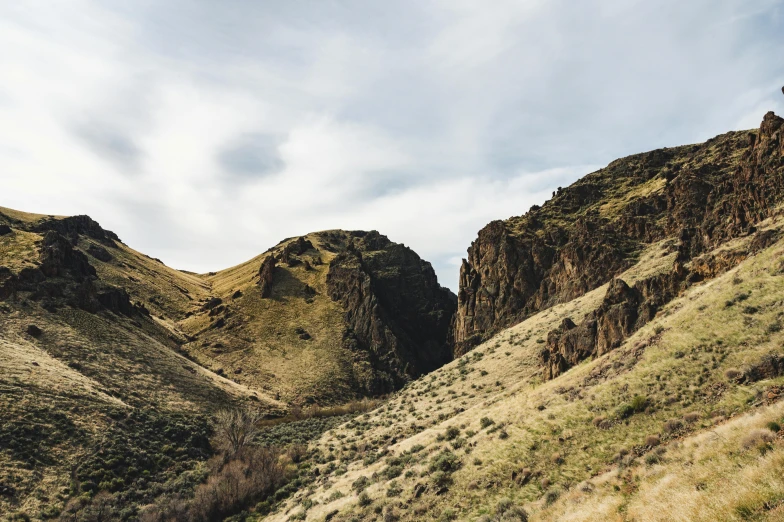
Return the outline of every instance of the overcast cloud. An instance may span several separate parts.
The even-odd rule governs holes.
[[[469,1],[451,0],[373,1],[107,0],[30,0],[0,4],[0,206],[50,214],[89,214],[133,247],[178,268],[204,272],[238,264],[290,236],[328,228],[375,229],[410,246],[435,265],[441,283],[456,289],[459,260],[480,228],[492,220],[518,215],[549,198],[551,192],[621,156],[661,147],[701,141],[725,131],[756,127],[768,109],[784,114],[784,0],[568,0]]]

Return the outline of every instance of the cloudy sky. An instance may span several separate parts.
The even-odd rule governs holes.
[[[313,1],[169,0],[27,0],[0,4],[0,205],[45,214],[89,214],[131,246],[176,267],[202,272],[240,263],[289,236],[327,228],[374,229],[408,245],[434,264],[442,284],[456,288],[458,263],[478,230],[490,221],[524,213],[532,204],[544,202],[553,190],[619,157],[646,150],[700,141],[729,130],[757,127],[766,110],[784,113],[784,0],[497,0]]]

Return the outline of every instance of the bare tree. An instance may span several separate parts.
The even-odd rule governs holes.
[[[252,441],[255,436],[258,432],[258,423],[263,417],[261,413],[255,410],[248,410],[236,408],[220,410],[216,415],[215,424],[217,433],[226,445],[228,450],[234,455],[238,452],[247,444]]]

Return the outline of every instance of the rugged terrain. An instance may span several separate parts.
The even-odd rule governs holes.
[[[431,266],[409,249],[375,232],[328,231],[286,240],[253,260],[222,272],[200,275],[175,270],[130,248],[87,216],[63,217],[36,215],[0,208],[0,448],[0,512],[54,513],[66,498],[105,489],[124,494],[145,469],[147,480],[161,486],[208,457],[209,414],[232,404],[276,418],[306,405],[326,406],[390,392],[453,359],[447,339],[456,301],[453,294],[439,286]],[[147,440],[139,446],[121,449],[128,462],[94,472],[78,471],[79,463],[117,444],[119,435]],[[159,453],[166,464],[156,464],[157,477],[149,478],[149,455]],[[128,503],[154,498],[155,492],[148,491],[127,498]],[[192,431],[202,435],[198,447],[188,447]],[[164,430],[157,439],[149,434],[151,425]],[[164,448],[177,448],[172,456]]]
[[[302,466],[307,485],[266,520],[632,520],[643,521],[784,520],[784,408],[780,400],[784,394],[784,311],[783,120],[769,112],[758,131],[730,133],[697,145],[648,153],[619,160],[556,194],[553,200],[521,217],[489,224],[469,250],[469,260],[463,265],[455,334],[459,359],[405,387],[382,407],[331,430],[311,446],[311,461]]]
[[[501,520],[784,520],[784,213],[784,120],[768,112],[759,129],[724,134],[703,143],[625,157],[555,193],[551,200],[519,217],[493,222],[480,231],[462,266],[458,299],[439,286],[431,267],[410,250],[375,232],[325,231],[288,239],[248,262],[220,272],[198,275],[174,270],[131,249],[88,217],[39,216],[0,208],[0,423],[0,512],[18,518],[81,520]],[[225,437],[231,419],[250,418],[254,440],[227,449]],[[343,402],[386,394],[379,402]]]

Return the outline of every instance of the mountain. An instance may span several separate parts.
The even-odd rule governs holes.
[[[558,191],[550,201],[520,217],[494,222],[481,230],[463,265],[454,330],[458,359],[403,388],[382,407],[332,429],[312,443],[310,460],[299,467],[300,488],[262,520],[518,520],[643,520],[647,521],[784,520],[784,431],[784,341],[782,304],[784,300],[784,120],[769,112],[759,130],[727,133],[703,144],[660,150],[625,158]]]
[[[480,231],[462,265],[458,296],[440,287],[428,262],[376,232],[324,231],[287,239],[256,258],[227,270],[201,275],[178,271],[131,249],[88,217],[54,217],[0,209],[0,512],[12,519],[187,521],[607,520],[646,521],[784,520],[784,156],[784,120],[769,112],[758,129],[724,134],[700,144],[658,150],[621,159],[556,192],[551,200],[518,217],[492,222]]]
[[[35,215],[0,207],[0,452],[0,513],[16,510],[45,513],[43,496],[62,508],[61,500],[105,489],[126,493],[126,503],[141,504],[150,497],[149,487],[159,487],[185,471],[196,469],[209,454],[210,415],[222,408],[242,406],[274,419],[307,405],[325,406],[390,392],[453,359],[447,337],[457,298],[438,284],[434,270],[409,249],[376,232],[325,231],[286,240],[254,259],[225,271],[201,275],[175,270],[126,246],[118,237],[87,216],[66,217]],[[147,491],[129,487],[141,474],[146,469]]]
[[[541,207],[535,206],[523,216],[492,222],[480,231],[461,267],[458,312],[455,319],[454,335],[459,354],[496,332],[548,307],[568,301],[607,282],[637,262],[646,245],[667,240],[676,248],[679,266],[731,239],[753,232],[755,224],[775,211],[781,200],[784,181],[781,177],[781,118],[771,112],[766,114],[758,132],[732,132],[718,136],[702,144],[658,150],[621,159],[557,192]],[[699,279],[729,268],[706,266],[674,278]],[[669,298],[658,291],[660,302],[648,302],[645,314],[651,314]]]

